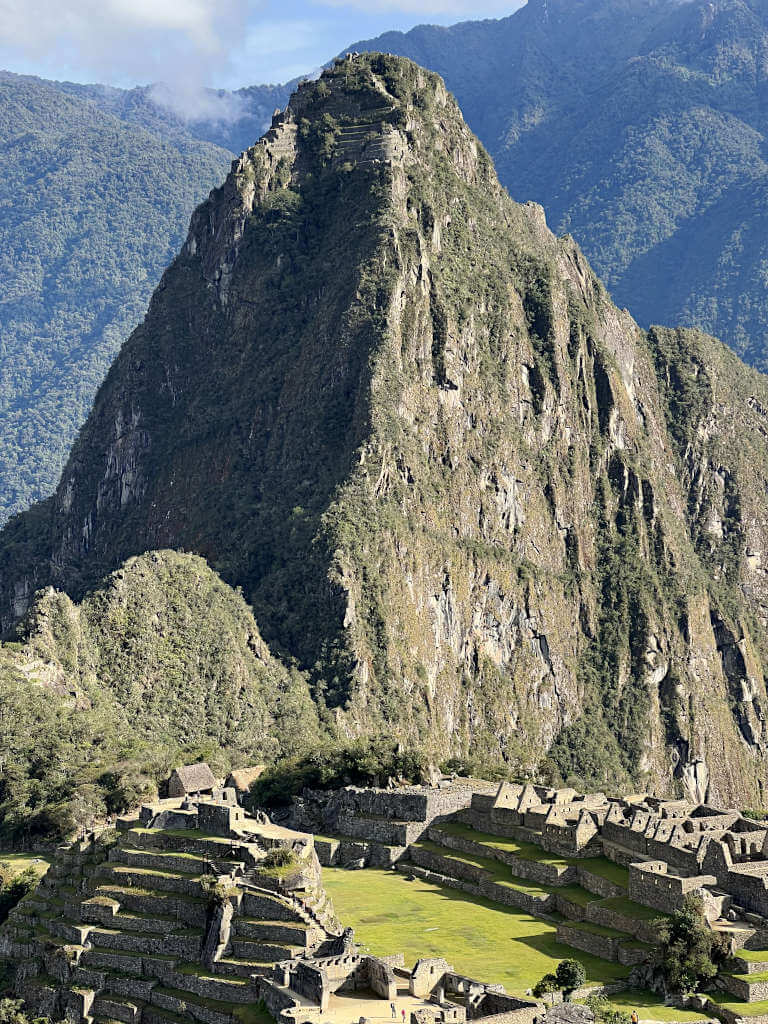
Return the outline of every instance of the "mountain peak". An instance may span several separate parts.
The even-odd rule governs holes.
[[[235,161],[227,179],[194,214],[187,242],[164,276],[146,315],[109,372],[51,501],[18,518],[0,534],[0,618],[8,631],[41,586],[54,585],[78,601],[129,558],[162,548],[199,554],[230,585],[242,588],[271,654],[304,669],[326,720],[344,737],[384,734],[421,745],[432,755],[464,754],[601,785],[640,782],[668,791],[695,759],[707,759],[713,792],[722,801],[757,801],[768,741],[761,635],[745,625],[758,617],[768,550],[764,505],[768,460],[760,441],[768,386],[734,360],[722,374],[709,371],[727,360],[720,345],[683,332],[644,332],[611,301],[573,241],[550,234],[540,207],[513,203],[440,78],[401,58],[372,54],[341,60],[318,80],[301,86],[262,140]]]

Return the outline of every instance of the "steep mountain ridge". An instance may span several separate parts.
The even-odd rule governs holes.
[[[716,342],[692,331],[643,330],[614,306],[572,239],[552,236],[540,207],[512,203],[440,78],[403,59],[374,55],[340,62],[319,81],[302,85],[264,138],[234,162],[228,179],[194,214],[186,244],[161,281],[147,314],[111,368],[52,499],[12,521],[0,535],[0,619],[9,631],[41,586],[54,585],[78,599],[128,558],[159,547],[196,551],[231,585],[243,587],[270,650],[307,670],[317,703],[331,710],[337,731],[347,736],[384,734],[423,744],[435,756],[464,753],[612,787],[629,781],[762,807],[767,746],[764,632],[768,554],[766,413],[768,382]]]
[[[530,0],[523,9],[499,21],[460,23],[448,29],[426,26],[354,44],[354,50],[386,50],[405,56],[440,73],[496,162],[500,178],[515,199],[541,202],[554,228],[574,234],[617,300],[645,325],[655,321],[695,325],[718,335],[749,362],[765,370],[768,323],[763,300],[765,252],[760,231],[766,178],[765,141],[767,135],[765,57],[768,46],[768,18],[764,5],[754,0],[686,0],[679,2],[604,0]]]

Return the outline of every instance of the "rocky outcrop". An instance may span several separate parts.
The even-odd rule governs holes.
[[[0,537],[0,618],[8,631],[36,587],[51,583],[77,597],[130,555],[160,546],[194,550],[247,594],[271,651],[296,659],[312,675],[315,697],[333,711],[336,730],[347,736],[383,733],[425,745],[433,755],[464,754],[611,786],[630,779],[666,791],[708,788],[711,800],[762,806],[766,751],[763,629],[768,605],[767,429],[768,385],[716,342],[692,332],[641,329],[613,304],[572,240],[553,237],[538,206],[513,204],[439,78],[404,60],[376,55],[346,61],[300,89],[267,136],[234,163],[230,177],[194,215],[187,244],[164,276],[144,320],[113,365],[51,502],[14,521]]]

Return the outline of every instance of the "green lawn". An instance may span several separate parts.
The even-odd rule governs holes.
[[[735,956],[746,961],[757,962],[768,962],[768,950],[748,950],[743,948],[738,950]]]
[[[323,874],[324,884],[343,923],[356,929],[356,939],[377,955],[402,952],[409,967],[421,956],[444,956],[456,969],[481,980],[503,983],[510,992],[521,995],[562,959],[576,955],[585,966],[589,981],[604,981],[627,977],[627,967],[574,951],[557,943],[555,925],[511,908],[419,880],[407,882],[400,873],[369,869],[361,873],[324,867]]]
[[[609,998],[608,1001],[611,1006],[626,1013],[631,1014],[632,1010],[637,1010],[639,1017],[644,1020],[690,1022],[708,1020],[708,1015],[695,1011],[679,1009],[673,1006],[666,1006],[653,994],[646,991],[634,990],[627,990]]]
[[[413,844],[413,848],[421,849],[444,858],[452,862],[478,867],[488,874],[492,881],[502,885],[506,885],[532,896],[544,898],[556,890],[552,887],[538,884],[515,876],[510,867],[495,859],[453,850],[428,840],[421,840]]]
[[[14,871],[14,873],[19,874],[31,867],[41,877],[45,874],[49,867],[50,861],[41,856],[36,854],[9,852],[0,851],[0,865],[7,866]]]

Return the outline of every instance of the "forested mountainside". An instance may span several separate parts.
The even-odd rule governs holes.
[[[766,295],[768,181],[766,160],[768,127],[768,7],[760,0],[533,0],[506,20],[462,23],[450,28],[419,27],[406,34],[392,32],[353,48],[398,53],[440,73],[457,99],[468,122],[488,148],[513,199],[541,202],[554,231],[573,234],[620,306],[626,306],[644,326],[656,322],[697,326],[719,336],[750,364],[768,370],[768,305]]]
[[[87,604],[106,576],[132,557],[158,548],[197,552],[230,586],[241,587],[272,653],[306,673],[319,712],[341,737],[384,735],[419,744],[435,758],[466,754],[591,785],[676,787],[729,804],[765,806],[766,728],[765,640],[768,549],[768,382],[719,343],[694,331],[643,330],[616,308],[571,238],[558,240],[547,228],[541,207],[511,202],[440,78],[403,59],[374,55],[347,62],[300,88],[265,138],[237,161],[225,183],[194,214],[186,244],[161,279],[146,316],[114,362],[52,498],[16,518],[0,533],[0,617],[10,633],[43,587],[53,586],[70,598],[44,597],[52,621],[44,660],[64,665],[68,600]],[[120,643],[122,621],[116,616],[108,632]]]
[[[92,102],[66,94],[39,80],[3,75],[0,79],[0,306],[0,521],[54,490],[68,450],[88,412],[95,393],[122,342],[138,322],[163,269],[180,244],[192,209],[225,174],[232,155],[182,134],[171,137],[101,112]]]

